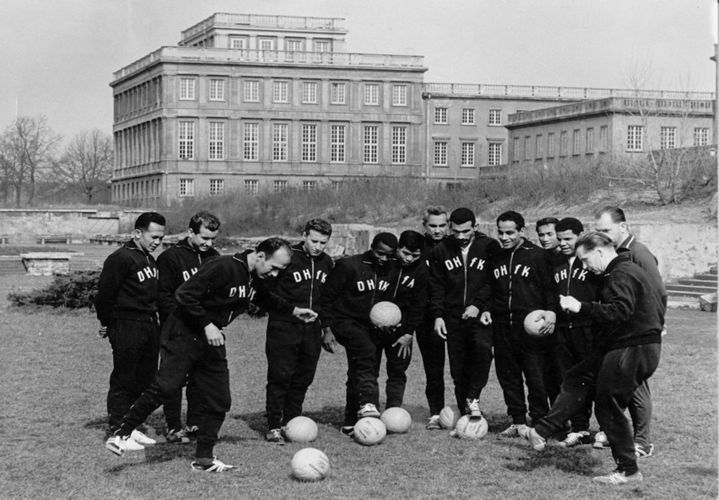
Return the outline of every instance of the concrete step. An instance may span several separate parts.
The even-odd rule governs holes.
[[[717,280],[715,276],[713,279],[708,279],[704,277],[695,277],[691,278],[680,278],[678,281],[679,284],[684,285],[707,286],[712,286],[716,288],[719,282]]]
[[[718,277],[716,274],[706,273],[700,273],[702,274],[697,274],[691,279],[696,279],[712,281],[715,283],[718,281]]]
[[[669,296],[667,304],[667,307],[671,309],[682,309],[701,310],[701,309],[698,297],[673,296]]]
[[[670,284],[666,286],[668,294],[683,294],[687,292],[695,292],[699,294],[699,295],[711,293],[715,293],[717,290],[717,286],[702,286],[692,285],[674,284]]]

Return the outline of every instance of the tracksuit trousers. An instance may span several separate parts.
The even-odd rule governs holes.
[[[405,359],[399,356],[400,345],[392,346],[402,334],[400,333],[385,333],[377,331],[378,340],[374,368],[374,375],[375,379],[379,379],[383,351],[386,357],[386,368],[387,376],[385,393],[386,397],[386,403],[385,408],[396,407],[401,407],[407,382],[406,371],[411,361],[411,351]]]
[[[416,339],[422,358],[423,366],[426,378],[426,384],[425,393],[428,403],[430,415],[438,415],[445,405],[444,393],[445,389],[444,383],[445,353],[446,345],[445,340],[434,332],[434,319],[426,315],[424,319],[418,327],[416,331]]]
[[[182,404],[182,388],[180,388],[165,401],[163,403],[163,411],[165,416],[168,432],[172,430],[177,431],[183,428],[181,416]],[[185,391],[187,403],[186,424],[189,427],[197,425],[197,409],[201,396],[198,392],[196,387],[191,381],[191,375],[188,375],[185,387]],[[167,342],[167,331],[163,327],[160,342],[161,347],[160,352],[163,353],[163,348]]]
[[[567,327],[556,327],[555,333],[557,340],[555,347],[562,383],[566,380],[570,369],[594,353],[594,334],[591,326]],[[584,407],[570,418],[572,432],[588,431],[594,398],[594,381],[591,381],[590,394],[586,399]]]

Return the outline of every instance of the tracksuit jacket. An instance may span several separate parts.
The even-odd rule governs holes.
[[[263,307],[274,308],[290,314],[294,308],[284,300],[273,294],[267,293],[263,287],[254,288],[254,281],[262,281],[249,271],[247,256],[253,250],[248,250],[231,256],[218,256],[201,267],[198,272],[180,286],[174,294],[179,307],[172,313],[189,325],[199,328],[203,328],[211,323],[220,328],[227,326],[238,314],[245,310],[249,302],[252,301]]]
[[[498,250],[498,242],[481,232],[477,232],[468,252],[466,266],[463,258],[460,247],[454,238],[447,237],[430,251],[429,286],[429,307],[432,318],[441,318],[445,316],[461,316],[467,306],[474,305],[481,311],[488,309],[490,294],[490,280],[489,267],[491,255]]]
[[[428,270],[424,258],[420,258],[409,267],[403,267],[399,261],[394,262],[395,269],[391,287],[392,296],[387,299],[395,303],[402,312],[402,322],[399,332],[399,336],[406,334],[412,335],[423,320],[427,300]]]
[[[130,240],[105,259],[99,280],[98,291],[95,301],[96,314],[102,326],[107,326],[113,317],[128,319],[135,317],[144,317],[156,315],[157,310],[158,271],[155,259],[152,255],[139,248],[134,240]]]
[[[567,296],[572,296],[581,302],[590,302],[598,300],[599,292],[601,288],[601,278],[585,268],[581,260],[575,257],[570,265],[570,259],[565,256],[564,262],[555,268],[553,277],[557,292],[557,298],[560,294]],[[557,310],[557,326],[560,327],[570,328],[588,326],[592,325],[591,319],[574,314],[565,312],[558,307]]]
[[[656,258],[644,244],[638,241],[634,235],[630,235],[619,245],[618,249],[626,249],[631,251],[634,261],[645,270],[651,282],[660,292],[665,308],[667,303],[667,292],[662,278],[658,269],[658,262]]]
[[[515,324],[521,325],[529,312],[538,309],[556,311],[558,299],[552,275],[552,255],[525,239],[520,244],[511,249],[500,249],[495,253],[490,266],[492,298],[490,308],[493,322]]]
[[[159,312],[161,323],[167,318],[177,306],[174,297],[174,293],[178,287],[196,273],[202,265],[219,254],[213,247],[202,253],[188,242],[188,238],[184,238],[175,245],[162,252],[156,261],[159,273],[158,302]]]

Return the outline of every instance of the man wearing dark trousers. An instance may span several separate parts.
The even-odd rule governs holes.
[[[151,384],[134,403],[122,420],[120,427],[105,445],[108,450],[120,456],[128,450],[127,443],[132,431],[170,395],[182,387],[188,375],[203,396],[199,414],[196,456],[191,465],[194,470],[213,472],[224,472],[235,468],[215,458],[213,453],[219,430],[231,403],[228,370],[223,329],[246,308],[250,300],[256,300],[261,306],[271,307],[294,315],[308,321],[313,321],[317,316],[312,310],[293,307],[275,295],[267,296],[253,287],[253,280],[273,276],[289,265],[291,250],[287,242],[279,238],[270,238],[260,243],[255,250],[250,250],[230,256],[217,257],[205,265],[176,291],[177,306],[163,327],[168,330],[167,341],[163,348],[160,368]]]
[[[498,237],[502,249],[494,255],[490,266],[492,299],[488,311],[482,312],[481,321],[485,324],[493,326],[495,364],[497,375],[512,424],[499,435],[506,437],[518,437],[526,428],[527,403],[532,421],[536,422],[549,411],[549,396],[545,383],[545,374],[549,371],[546,363],[553,362],[553,347],[554,339],[548,336],[553,333],[556,320],[555,310],[557,301],[552,280],[552,255],[523,238],[525,222],[521,214],[510,210],[497,217]],[[541,337],[528,336],[523,325],[525,317],[534,310],[544,310],[544,325],[540,332]],[[527,397],[525,401],[524,383],[527,387]]]
[[[480,395],[487,382],[492,360],[492,329],[478,321],[480,312],[488,308],[490,287],[489,272],[490,255],[498,250],[496,241],[476,230],[476,218],[473,212],[466,208],[457,208],[450,215],[450,236],[432,250],[430,257],[430,271],[429,286],[431,315],[435,318],[435,334],[446,341],[450,367],[450,373],[454,383],[456,401],[461,414],[469,414],[471,418],[481,418]]]
[[[445,389],[444,382],[445,352],[445,341],[434,332],[434,320],[427,304],[423,320],[418,326],[416,332],[417,342],[422,358],[423,366],[426,378],[425,394],[427,399],[430,413],[426,426],[428,430],[440,430],[439,414],[445,404],[444,395]],[[432,249],[440,243],[447,235],[449,214],[446,208],[442,206],[428,206],[423,216],[424,246],[421,258],[429,269],[429,255]]]
[[[152,380],[156,370],[159,345],[159,333],[157,310],[158,270],[152,254],[161,243],[164,236],[165,218],[156,212],[145,212],[137,218],[131,240],[114,252],[105,260],[99,281],[98,292],[95,302],[96,312],[101,325],[100,336],[108,336],[113,352],[113,367],[107,399],[110,433],[117,431],[125,414],[134,400],[141,394]],[[137,450],[156,442],[134,428],[127,442],[127,448]]]
[[[217,217],[207,212],[199,212],[190,218],[187,236],[176,244],[162,252],[156,261],[159,273],[158,300],[160,321],[161,327],[177,305],[174,295],[178,287],[196,273],[202,265],[210,259],[220,255],[212,246],[219,232],[220,222]],[[174,443],[185,444],[190,442],[190,438],[197,434],[196,411],[201,396],[191,383],[186,389],[187,401],[187,425],[183,427],[181,419],[182,389],[173,394],[163,405],[167,426],[166,441]],[[168,340],[161,336],[161,344]]]
[[[340,432],[351,436],[357,419],[365,417],[379,417],[379,390],[375,367],[375,362],[382,332],[370,323],[369,314],[374,304],[387,299],[394,269],[392,262],[398,243],[396,236],[382,231],[374,237],[369,251],[338,260],[328,280],[319,303],[318,311],[323,327],[323,344],[330,353],[334,351],[335,338],[345,349],[348,362],[344,421]]]
[[[270,308],[267,329],[265,351],[267,360],[266,412],[268,428],[265,440],[284,445],[282,427],[293,418],[302,414],[302,407],[307,390],[314,378],[320,354],[322,342],[321,326],[319,322],[306,323],[289,314]],[[320,298],[328,276],[333,267],[333,259],[324,252],[332,232],[330,223],[322,219],[312,219],[306,223],[303,234],[303,241],[293,246],[290,266],[280,272],[276,279],[266,280],[269,289],[292,305],[312,309]]]
[[[586,399],[591,397],[591,386],[586,382],[596,376],[595,411],[599,424],[607,435],[617,468],[613,473],[593,478],[596,483],[615,485],[640,482],[644,479],[638,468],[632,427],[624,413],[636,389],[653,374],[659,362],[661,347],[661,334],[664,323],[664,306],[660,291],[652,284],[648,274],[634,262],[630,253],[622,250],[618,254],[611,238],[603,233],[594,232],[581,236],[576,245],[576,255],[591,272],[605,276],[599,302],[583,302],[571,296],[560,296],[560,305],[562,309],[578,317],[587,317],[600,325],[596,354],[575,365],[568,373],[561,392],[549,414],[524,433],[535,450],[542,451],[546,446],[546,439],[560,430],[564,422],[584,407]]]

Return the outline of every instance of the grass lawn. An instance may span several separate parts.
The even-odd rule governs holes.
[[[192,472],[188,464],[195,447],[163,444],[119,458],[104,450],[105,399],[111,363],[109,343],[96,337],[97,323],[92,313],[23,312],[10,309],[0,317],[0,376],[1,498],[357,498],[442,498],[457,497],[523,499],[568,498],[717,498],[717,359],[716,314],[670,310],[661,364],[651,383],[655,403],[654,429],[656,456],[640,461],[646,482],[634,488],[615,488],[593,485],[590,477],[613,468],[610,452],[584,447],[569,450],[551,449],[543,454],[534,453],[524,441],[499,439],[496,434],[509,423],[496,378],[492,376],[481,401],[491,432],[480,442],[451,439],[446,431],[425,432],[424,377],[418,350],[410,368],[405,408],[413,415],[413,426],[407,435],[390,435],[380,446],[362,447],[337,432],[342,416],[346,362],[343,351],[333,356],[323,353],[316,379],[308,394],[305,411],[320,424],[320,437],[311,445],[325,451],[332,464],[330,476],[320,483],[298,483],[290,478],[289,461],[301,445],[272,446],[264,442],[264,320],[240,319],[227,330],[234,405],[225,422],[216,451],[220,458],[239,467],[238,471],[216,475]],[[162,433],[165,423],[159,411],[149,419],[150,426]],[[24,284],[26,277],[5,277],[2,289]],[[449,384],[446,393],[448,403],[452,399]]]

